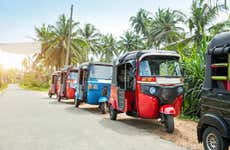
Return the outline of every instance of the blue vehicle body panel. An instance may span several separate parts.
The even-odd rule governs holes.
[[[103,96],[101,97],[100,97],[98,101],[99,103],[106,102],[109,100],[108,97]]]
[[[105,80],[89,79],[88,84],[88,85],[90,84],[94,86],[92,87],[96,86],[98,88],[94,89],[94,88],[90,90],[88,88],[87,91],[87,103],[90,104],[94,104],[96,105],[100,103],[98,102],[105,102],[108,101],[108,97],[110,96],[110,92],[111,80]],[[108,89],[107,94],[107,96],[103,96],[102,93],[103,87],[105,87],[105,85]],[[107,100],[105,101],[105,98],[100,98],[102,97],[107,97]],[[101,100],[101,101],[98,100],[102,99]]]
[[[85,89],[83,90],[87,91],[87,99],[86,103],[94,105],[98,105],[101,102],[107,102],[109,99],[110,94],[111,80],[92,79],[88,79],[87,84],[86,82]],[[81,93],[79,92],[81,87],[78,85],[75,95],[77,99],[82,100],[83,100],[83,94],[79,94]],[[105,86],[106,86],[108,90],[107,92],[107,96],[103,96],[102,93],[102,91]],[[90,84],[94,87],[96,87],[97,88],[88,89],[88,85]]]

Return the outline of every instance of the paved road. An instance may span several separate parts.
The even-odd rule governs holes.
[[[79,109],[75,108],[71,103],[59,103],[54,99],[48,99],[45,93],[23,90],[15,85],[10,85],[8,89],[0,95],[0,150],[118,150],[178,150],[183,149],[170,142],[161,139],[156,135],[150,132],[151,128],[148,126],[143,126],[143,122],[141,120],[133,119],[121,119],[117,121],[112,121],[108,119],[107,115],[101,115],[96,107],[86,107]],[[142,124],[136,124],[136,122],[142,122]]]

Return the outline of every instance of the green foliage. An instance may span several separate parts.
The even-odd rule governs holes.
[[[183,37],[183,35],[184,29],[178,25],[180,24],[178,23],[183,23],[185,20],[185,15],[181,12],[176,10],[164,9],[158,9],[158,10],[155,15],[151,21],[151,24],[149,28],[148,35],[148,39],[149,43],[154,45],[155,47],[159,48],[161,44],[162,45],[163,45],[177,41]]]
[[[4,84],[0,82],[0,91],[1,91],[7,88],[8,86],[5,82]]]
[[[195,47],[190,51],[189,52],[179,51],[180,56],[181,54],[182,60],[182,65],[185,75],[185,91],[183,107],[183,114],[189,116],[196,116],[199,112],[199,103],[201,95],[202,87],[204,78],[205,68],[205,54],[207,47],[206,43],[207,43],[206,39],[204,38],[203,38],[202,42],[202,46],[199,50]]]
[[[22,87],[33,88],[48,88],[49,86],[49,81],[48,83],[49,78],[48,76],[42,75],[39,73],[32,72],[28,72],[27,74],[26,72],[23,78],[23,79],[20,84]]]

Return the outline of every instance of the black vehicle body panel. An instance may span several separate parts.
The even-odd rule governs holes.
[[[206,69],[204,82],[202,92],[200,104],[200,119],[197,127],[197,131],[198,141],[202,143],[202,136],[205,129],[205,128],[210,127],[214,127],[220,132],[221,136],[227,139],[230,139],[230,92],[225,89],[217,88],[214,86],[213,81],[211,77],[213,73],[211,68],[211,64],[217,63],[221,63],[220,62],[216,62],[215,58],[217,57],[221,57],[225,55],[229,56],[230,50],[230,32],[227,32],[216,35],[209,44],[208,49],[206,55]],[[229,83],[229,78],[228,81]]]

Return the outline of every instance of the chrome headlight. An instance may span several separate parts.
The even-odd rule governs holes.
[[[179,93],[177,94],[182,94],[184,91],[183,87],[178,87],[177,92]]]
[[[149,90],[150,94],[154,95],[156,92],[156,88],[154,87],[150,87]]]

